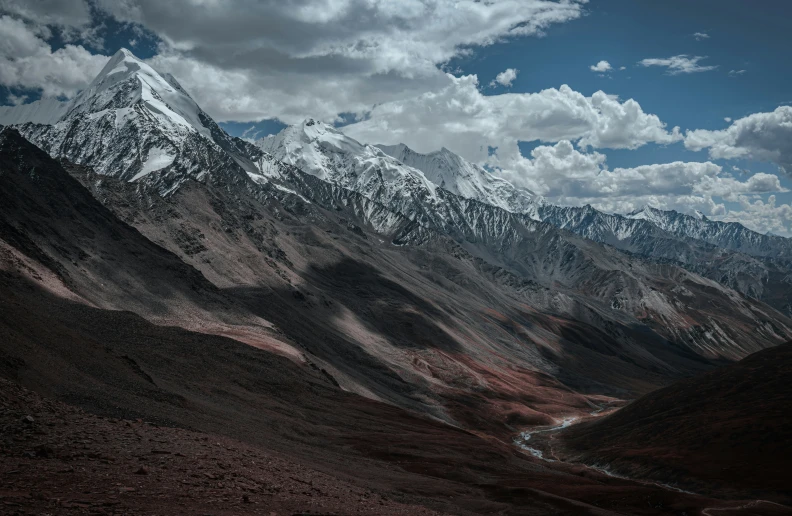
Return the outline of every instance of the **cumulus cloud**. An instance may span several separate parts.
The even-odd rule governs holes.
[[[108,60],[108,56],[94,55],[83,47],[69,44],[55,51],[43,39],[46,35],[41,29],[30,25],[20,19],[5,15],[0,17],[0,84],[10,88],[25,90],[35,90],[46,96],[71,96],[86,86],[101,69]]]
[[[477,163],[487,165],[498,175],[545,196],[550,202],[567,205],[589,204],[608,212],[628,212],[647,205],[687,212],[694,208],[714,217],[728,214],[727,202],[741,202],[748,196],[761,196],[786,191],[775,174],[759,173],[737,178],[717,164],[710,162],[678,162],[609,170],[605,154],[588,148],[635,148],[650,142],[663,144],[678,141],[683,138],[678,129],[668,130],[657,116],[645,113],[636,101],[623,101],[602,92],[587,97],[566,86],[541,92],[487,96],[480,94],[475,76],[450,77],[452,84],[441,90],[408,100],[383,104],[374,108],[367,119],[346,127],[344,132],[360,140],[390,144],[404,143],[423,153],[446,147]],[[520,153],[518,142],[537,140],[554,144],[537,146],[527,157]]]
[[[409,99],[380,104],[372,109],[365,120],[346,126],[344,132],[364,142],[391,144],[404,143],[421,152],[427,152],[446,147],[472,161],[480,163],[488,159],[487,147],[498,147],[498,153],[502,158],[519,156],[518,141],[557,142],[563,140],[574,140],[582,147],[634,149],[650,142],[666,144],[682,140],[678,127],[669,132],[664,123],[655,115],[645,113],[637,102],[631,99],[623,102],[601,91],[587,97],[565,85],[533,93],[514,93],[485,96],[480,93],[476,75],[457,77],[449,75],[447,87]]]
[[[656,205],[660,198],[665,206],[673,205],[679,207],[678,197],[685,199],[683,206],[688,204],[691,197],[698,197],[697,205],[708,205],[711,198],[716,197],[731,201],[737,201],[740,195],[769,193],[787,191],[781,186],[778,176],[764,173],[757,173],[742,182],[724,171],[722,167],[710,162],[676,162],[610,170],[605,165],[605,156],[596,152],[587,153],[578,151],[567,141],[562,141],[553,146],[539,146],[532,151],[529,158],[523,157],[506,164],[509,168],[498,168],[500,173],[515,183],[523,185],[552,200],[575,204],[591,203],[609,207],[609,211],[622,211],[645,204],[651,199]]]
[[[738,222],[753,230],[763,233],[771,233],[781,236],[792,237],[792,207],[788,204],[778,204],[775,195],[770,195],[766,201],[745,196],[741,197],[740,201],[741,209],[733,210],[716,217],[718,220]]]
[[[62,42],[71,43],[78,42],[101,50],[104,45],[103,39],[99,34],[105,27],[95,24],[91,12],[90,6],[86,0],[0,0],[0,14],[5,14],[24,21],[29,25],[35,28],[43,37],[48,38],[52,35],[52,30],[56,30]]]
[[[638,63],[643,67],[659,66],[668,68],[666,74],[673,75],[685,74],[715,70],[719,66],[700,66],[698,62],[708,57],[704,56],[689,56],[684,54],[666,58],[654,58],[644,59]]]
[[[699,41],[710,38],[709,34],[702,32],[697,32],[693,34],[693,37],[698,41]]]
[[[154,64],[169,69],[210,115],[221,121],[251,121],[275,117],[292,124],[308,115],[331,121],[339,112],[362,112],[376,104],[406,98],[442,87],[448,81],[439,67],[453,57],[469,53],[471,49],[517,37],[543,34],[551,25],[581,17],[585,0],[506,0],[495,2],[472,0],[304,0],[285,2],[275,0],[212,2],[193,0],[127,0],[123,1],[97,0],[95,5],[120,21],[134,23],[156,34],[163,41]]]
[[[492,163],[495,173],[520,186],[528,188],[542,195],[550,202],[565,205],[590,205],[607,212],[626,213],[647,205],[684,212],[697,209],[717,219],[739,220],[738,216],[728,209],[724,201],[741,203],[743,211],[750,209],[753,213],[744,223],[753,229],[760,230],[771,225],[778,234],[783,233],[780,226],[769,221],[759,222],[762,218],[784,208],[774,206],[772,210],[761,202],[749,204],[746,200],[771,193],[787,191],[775,175],[762,173],[755,174],[742,181],[725,172],[721,166],[710,162],[679,162],[647,165],[631,168],[607,169],[605,156],[597,152],[580,152],[569,141],[562,141],[552,146],[540,146],[535,148],[528,157],[521,156],[507,160],[497,160]]]
[[[745,221],[781,234],[790,225],[790,206],[777,204],[772,193],[784,191],[774,174],[752,174],[737,180],[713,163],[678,163],[609,170],[604,154],[590,149],[633,149],[648,143],[669,144],[683,139],[678,128],[668,129],[656,115],[645,113],[637,102],[597,92],[588,97],[565,86],[534,93],[482,95],[476,75],[458,77],[442,72],[444,64],[477,48],[523,36],[540,36],[553,25],[581,17],[586,0],[353,0],[233,1],[179,0],[0,0],[0,84],[16,90],[8,102],[24,102],[30,89],[46,95],[71,96],[86,85],[108,60],[75,43],[101,50],[100,28],[90,16],[98,10],[123,23],[131,23],[139,36],[159,41],[158,54],[150,60],[154,66],[172,73],[211,115],[219,120],[255,121],[276,117],[290,124],[308,116],[332,121],[340,112],[357,113],[361,117],[345,131],[361,140],[380,143],[405,143],[423,152],[445,146],[563,204],[589,203],[608,211],[627,211],[645,204],[683,210],[698,208],[712,216],[737,217],[724,206],[724,199],[739,203]],[[712,156],[756,157],[789,165],[787,123],[769,118],[752,128],[733,125],[725,131],[689,131],[685,145],[709,149]],[[700,64],[703,57],[682,55],[669,58],[641,60],[641,66],[664,66],[670,75],[716,69]],[[519,72],[510,68],[497,76],[494,83],[509,87]],[[543,141],[527,158],[518,151],[520,141]],[[606,60],[590,68],[602,74],[615,70]],[[55,50],[47,43],[54,34],[67,45]]]
[[[491,87],[493,87],[497,84],[507,87],[511,87],[513,82],[516,78],[519,70],[513,68],[509,68],[503,72],[499,73],[496,77],[490,84]]]
[[[685,136],[685,146],[689,149],[696,151],[707,149],[712,159],[725,159],[744,158],[775,163],[785,172],[792,173],[792,106],[780,106],[774,112],[756,113],[734,121],[727,129],[714,131],[708,130],[698,130],[688,131]]]
[[[34,22],[40,25],[49,25],[74,28],[83,27],[91,23],[92,19],[88,3],[84,0],[0,0],[0,11],[18,17]]]
[[[596,72],[601,73],[605,73],[612,70],[612,66],[610,65],[608,61],[602,60],[595,65],[590,66],[590,70]]]
[[[29,97],[30,96],[25,95],[21,95],[9,94],[7,99],[10,104],[14,106],[25,104]]]

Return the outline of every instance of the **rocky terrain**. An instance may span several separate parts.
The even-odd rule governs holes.
[[[726,223],[710,220],[702,215],[689,215],[647,207],[625,215],[604,213],[591,207],[556,206],[524,189],[518,188],[445,149],[426,155],[415,152],[403,145],[378,147],[384,152],[421,171],[436,184],[443,184],[450,191],[512,212],[525,214],[534,219],[633,254],[676,265],[718,282],[753,298],[760,299],[787,314],[792,313],[792,299],[789,294],[792,283],[792,244],[789,239],[754,232],[737,223]]]
[[[2,485],[0,499],[3,514],[118,514],[128,515],[161,514],[265,514],[269,515],[330,514],[433,515],[438,513],[418,505],[399,503],[384,493],[362,488],[283,457],[226,437],[161,426],[154,423],[95,416],[61,403],[44,399],[6,380],[0,380],[0,424],[5,428],[0,446]]]
[[[682,379],[698,375],[792,339],[792,319],[765,303],[750,274],[783,256],[758,255],[759,242],[746,254],[707,241],[702,234],[681,236],[649,220],[611,216],[628,237],[611,241],[613,232],[582,230],[606,215],[584,207],[568,213],[573,225],[541,219],[552,207],[444,151],[423,158],[404,149],[362,145],[333,127],[310,120],[254,144],[226,135],[171,76],[121,50],[87,88],[49,121],[46,116],[0,130],[0,376],[11,380],[3,414],[14,433],[3,452],[20,460],[6,500],[18,511],[58,509],[57,499],[68,500],[64,510],[145,513],[156,506],[168,513],[301,513],[598,514],[686,514],[720,509],[719,500],[737,491],[682,492],[644,480],[619,479],[581,464],[547,461],[513,444],[519,433],[584,419]],[[49,479],[73,453],[70,438],[98,444],[78,460],[85,498],[51,481],[49,490],[33,489],[36,476]],[[179,457],[174,449],[146,445],[170,439],[190,449]],[[73,422],[58,435],[42,427],[60,417]],[[726,281],[705,264],[733,263]],[[781,307],[788,294],[782,280],[771,291]],[[243,456],[282,465],[254,469]],[[116,472],[124,485],[107,488],[101,481]],[[239,492],[234,473],[259,490]],[[178,484],[189,485],[190,501],[172,492]],[[131,486],[136,460],[147,473]],[[118,427],[119,439],[106,439],[108,428]],[[35,450],[65,448],[40,458]],[[122,486],[140,490],[115,493]]]

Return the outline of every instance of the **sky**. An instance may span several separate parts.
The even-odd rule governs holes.
[[[757,231],[792,236],[792,33],[788,29],[792,2],[781,0],[666,0],[658,3],[629,0],[278,0],[0,0],[0,105],[24,104],[45,97],[71,98],[92,79],[111,55],[124,46],[159,70],[173,74],[202,107],[231,134],[255,140],[309,117],[336,124],[347,134],[366,143],[405,144],[422,153],[445,147],[554,203],[572,205],[590,204],[605,211],[625,213],[647,205],[686,212],[697,209],[713,219],[738,221]]]

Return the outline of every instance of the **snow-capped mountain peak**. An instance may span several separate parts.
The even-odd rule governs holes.
[[[445,148],[426,154],[417,153],[402,143],[394,146],[380,145],[376,146],[382,151],[409,166],[421,170],[428,179],[442,188],[462,197],[473,199],[516,213],[535,214],[536,204],[540,201],[534,193],[526,189],[516,187],[506,180],[496,176],[478,165],[469,162],[460,156]]]
[[[130,181],[148,178],[159,184],[163,193],[172,192],[189,177],[200,179],[211,173],[218,172],[225,174],[239,172],[234,163],[246,170],[254,168],[245,154],[244,143],[229,136],[206,114],[170,74],[161,73],[126,49],[120,49],[89,85],[68,104],[65,114],[53,125],[26,125],[19,128],[22,133],[54,156],[66,158],[72,162],[93,167],[97,172]]]
[[[635,210],[624,215],[627,218],[639,220],[651,220],[655,212],[656,211],[660,211],[648,205],[643,207]]]
[[[792,240],[781,237],[769,236],[751,230],[736,222],[724,222],[711,220],[702,213],[697,211],[690,215],[683,214],[673,210],[662,210],[648,206],[627,214],[626,218],[647,220],[663,230],[675,235],[697,239],[726,249],[733,250],[755,256],[788,259],[792,258]]]
[[[67,119],[84,113],[91,114],[99,114],[111,109],[127,109],[139,103],[152,115],[175,130],[194,130],[206,136],[212,137],[201,116],[202,111],[194,101],[170,74],[161,74],[148,64],[134,56],[129,50],[123,48],[114,55],[95,79],[70,104],[66,113],[61,119]]]
[[[329,156],[340,155],[354,156],[363,159],[370,159],[377,156],[377,152],[369,146],[364,145],[342,133],[331,125],[309,118],[300,123],[284,128],[280,133],[263,138],[255,144],[285,163],[295,166],[324,180],[332,180],[338,173]]]
[[[263,138],[255,144],[276,159],[333,184],[355,191],[370,199],[391,207],[396,211],[406,214],[412,210],[412,199],[419,199],[423,202],[437,203],[437,186],[425,177],[422,171],[406,165],[376,147],[361,143],[332,126],[312,119],[308,119],[303,122],[283,129],[280,133]]]

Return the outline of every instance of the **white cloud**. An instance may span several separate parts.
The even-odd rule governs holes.
[[[697,32],[693,34],[693,37],[698,41],[704,40],[705,39],[709,39],[710,37],[707,33],[701,32]]]
[[[618,69],[621,71],[626,70],[626,66],[622,66]]]
[[[595,65],[590,66],[590,70],[596,72],[600,73],[604,73],[612,70],[612,66],[610,65],[608,61],[602,60]]]
[[[731,70],[728,72],[728,76],[733,77],[739,76],[744,74],[748,71],[746,70],[742,69],[740,70]]]
[[[291,123],[309,116],[331,121],[339,112],[362,112],[379,103],[412,97],[448,84],[440,65],[475,48],[517,37],[543,34],[551,25],[580,18],[585,0],[504,0],[497,2],[470,0],[297,0],[286,2],[275,0],[250,1],[162,0],[97,0],[97,6],[120,20],[139,24],[163,39],[159,54],[154,63],[170,70],[210,115],[221,121],[251,121],[275,117]]]
[[[21,95],[9,94],[7,99],[10,104],[15,106],[23,104],[27,101],[29,97],[26,95]]]
[[[83,27],[90,24],[92,20],[88,3],[84,0],[0,0],[0,12],[13,15],[41,25],[52,25],[62,27]]]
[[[491,87],[493,87],[497,84],[507,87],[511,87],[513,82],[516,78],[519,70],[513,68],[509,68],[503,72],[499,73],[496,77],[490,84]]]
[[[0,0],[0,14],[10,15],[15,18],[23,20],[45,38],[49,38],[52,34],[52,29],[56,29],[61,40],[66,43],[79,42],[99,49],[103,49],[104,41],[98,34],[104,27],[93,22],[89,4],[86,0]]]
[[[588,204],[607,212],[625,213],[647,205],[684,212],[697,209],[712,217],[727,220],[739,220],[753,229],[765,231],[767,227],[780,234],[789,232],[791,219],[785,220],[786,230],[771,220],[763,220],[784,207],[775,207],[771,209],[760,202],[748,205],[747,199],[776,192],[786,192],[776,175],[761,173],[755,174],[744,181],[737,180],[718,165],[710,162],[674,162],[608,170],[604,154],[579,152],[569,141],[562,141],[553,146],[539,146],[532,151],[530,157],[519,156],[510,160],[497,160],[493,163],[496,173],[516,184],[533,190],[554,203],[578,206]],[[724,201],[737,202],[744,206],[741,212],[751,209],[751,215],[743,221],[726,207]],[[771,194],[769,202],[774,203],[775,199]]]
[[[732,122],[732,118],[728,117],[724,117],[724,121],[728,123],[731,123]]]
[[[740,198],[741,209],[729,211],[722,215],[715,217],[719,220],[738,222],[749,228],[762,233],[771,233],[782,236],[792,237],[792,207],[788,204],[777,204],[776,195],[770,195],[766,201],[759,199],[753,199],[746,195]]]
[[[497,174],[544,196],[551,202],[568,205],[590,204],[605,211],[626,212],[648,205],[687,212],[695,208],[713,217],[729,215],[726,203],[742,202],[746,198],[786,191],[775,174],[757,173],[737,178],[713,162],[678,162],[608,170],[605,154],[584,148],[635,148],[648,142],[671,143],[682,138],[677,128],[669,132],[656,115],[645,114],[634,100],[622,101],[602,92],[586,97],[566,86],[534,93],[508,94],[485,96],[480,93],[475,76],[458,77],[449,77],[451,84],[441,90],[408,100],[383,104],[374,108],[368,119],[343,128],[346,133],[360,140],[375,143],[405,143],[419,152],[428,152],[444,146],[477,163],[489,165]],[[527,158],[519,152],[518,141],[558,142],[537,146]],[[497,147],[495,153],[488,152],[488,147]]]
[[[744,158],[775,163],[784,171],[792,174],[792,106],[780,106],[775,111],[767,113],[757,113],[734,121],[727,129],[714,131],[706,130],[698,130],[688,131],[685,136],[685,146],[689,149],[696,151],[708,149],[710,157],[714,159],[725,159]]]
[[[551,200],[569,204],[595,204],[613,209],[618,206],[623,208],[639,207],[651,199],[657,204],[660,198],[664,206],[684,207],[693,196],[698,198],[697,205],[709,205],[713,197],[734,201],[738,200],[740,195],[773,193],[787,191],[781,186],[778,176],[762,173],[755,174],[744,181],[739,181],[724,171],[719,165],[709,162],[676,162],[610,170],[605,165],[605,156],[596,152],[586,153],[578,151],[567,141],[562,141],[553,146],[539,146],[532,151],[530,158],[521,157],[508,163],[501,163],[500,173],[514,182],[530,188]]]
[[[637,102],[631,99],[623,102],[599,90],[589,98],[565,85],[535,93],[513,93],[485,96],[479,91],[477,77],[473,75],[460,77],[448,75],[446,87],[408,99],[380,104],[370,111],[367,119],[345,127],[344,132],[364,142],[391,144],[404,143],[421,152],[428,152],[445,147],[479,164],[488,158],[487,146],[498,147],[502,159],[519,156],[518,142],[539,140],[544,142],[577,141],[580,147],[611,148],[636,148],[650,142],[666,144],[682,140],[678,127],[668,132],[664,123],[655,115],[645,113]]]
[[[91,9],[97,8],[123,22],[131,22],[141,38],[152,32],[162,41],[152,64],[173,73],[210,114],[219,120],[255,121],[273,116],[292,123],[309,115],[331,121],[339,112],[366,113],[365,119],[345,129],[360,140],[385,143],[404,142],[422,152],[445,146],[478,163],[487,163],[508,177],[565,204],[589,203],[609,211],[626,211],[646,204],[684,210],[698,208],[714,217],[742,217],[751,224],[782,234],[790,225],[790,206],[777,204],[771,193],[783,191],[777,176],[759,173],[737,180],[713,163],[678,163],[609,170],[604,155],[586,148],[636,148],[647,143],[669,144],[683,139],[677,127],[670,131],[656,115],[645,113],[637,102],[598,92],[588,97],[565,86],[532,93],[483,96],[476,76],[455,77],[442,72],[443,64],[476,48],[518,37],[541,35],[553,25],[581,17],[585,0],[504,0],[497,2],[473,0],[295,0],[291,1],[143,0],[0,0],[0,27],[0,84],[23,91],[9,97],[10,102],[24,102],[25,90],[37,90],[44,95],[72,95],[88,83],[108,59],[72,42],[101,48],[100,28],[91,17]],[[785,123],[766,119],[762,129],[734,129],[739,120],[725,131],[688,132],[686,146],[709,148],[711,155],[763,157],[781,164],[790,162]],[[717,68],[699,64],[703,57],[685,55],[641,61],[642,66],[665,66],[670,74],[699,72]],[[553,143],[536,147],[529,158],[520,155],[518,141]],[[518,72],[510,69],[497,76],[496,83],[509,86]],[[55,33],[67,44],[56,51],[45,41]],[[597,73],[614,71],[606,60],[591,67]],[[723,200],[740,203],[740,212],[729,212]],[[779,139],[766,136],[768,127]],[[498,147],[491,157],[487,146]]]
[[[92,54],[83,47],[69,44],[55,51],[44,41],[41,29],[9,16],[0,16],[0,84],[7,87],[25,90],[37,90],[45,96],[71,96],[86,86],[101,69],[109,58],[105,56]]]
[[[704,56],[689,56],[684,54],[666,58],[653,58],[645,59],[639,62],[640,65],[645,67],[656,66],[666,67],[668,75],[674,75],[685,74],[715,70],[719,66],[700,66],[698,62],[708,57]]]

